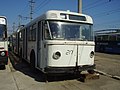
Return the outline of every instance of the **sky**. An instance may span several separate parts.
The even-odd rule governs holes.
[[[120,0],[82,0],[82,13],[89,15],[93,18],[94,24],[94,28],[93,26],[94,31],[98,30],[114,28],[120,28]],[[20,21],[20,24],[27,24],[30,20],[31,19],[25,18],[30,16],[30,0],[1,0],[0,5],[0,15],[3,15],[7,17],[8,21],[8,33],[12,33],[13,31],[13,22],[16,28],[19,24]],[[44,13],[49,10],[69,10],[73,12],[77,12],[78,8],[78,0],[32,0],[34,1],[33,8],[33,19],[34,19]],[[21,20],[20,18],[19,20],[19,16],[22,16]]]

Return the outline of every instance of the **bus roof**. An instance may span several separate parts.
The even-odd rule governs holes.
[[[0,18],[6,18],[6,16],[0,16]]]
[[[28,26],[35,23],[36,22],[43,20],[59,20],[64,21],[79,22],[84,23],[93,24],[93,21],[91,17],[87,15],[74,12],[66,11],[53,10],[49,10],[51,11],[48,11],[44,14],[41,15],[32,21],[27,24],[26,26]]]
[[[113,35],[117,34],[120,34],[120,29],[114,28],[116,29],[107,29],[95,31],[95,36],[100,35],[108,35],[115,34]]]

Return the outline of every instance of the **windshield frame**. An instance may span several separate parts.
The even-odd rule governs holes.
[[[47,29],[48,27],[50,37],[48,38],[44,38],[46,39],[50,40],[48,39],[53,40],[70,40],[74,41],[72,40],[81,41],[94,41],[93,25],[94,24],[86,23],[75,22],[67,21],[63,21],[53,20],[49,20],[45,22],[47,22]],[[71,38],[64,38],[66,37],[60,38],[61,37],[57,38],[53,37],[54,36],[53,33],[51,25],[51,22],[57,24],[61,24],[62,26],[58,28],[60,28],[59,31],[61,30],[62,31],[58,34],[59,36],[61,32],[63,35],[63,31],[65,31],[64,35],[65,33],[66,35],[66,31],[69,36],[70,32],[72,36],[72,33],[75,33],[73,32],[71,33],[70,31],[68,34],[67,29],[65,30],[61,29],[67,26],[68,27],[71,29],[72,32],[73,30],[74,27],[77,28],[77,26],[83,27],[84,26],[88,26],[90,30],[89,30],[91,34],[90,34],[92,39],[90,40],[91,39],[88,40],[84,38],[86,37],[81,35],[83,34],[79,34],[79,39],[78,39],[77,35],[75,36],[76,35],[69,37]],[[80,27],[79,29],[79,33],[80,33]],[[86,32],[88,32],[87,30]],[[77,29],[76,30],[77,32]],[[82,38],[84,39],[81,39]]]

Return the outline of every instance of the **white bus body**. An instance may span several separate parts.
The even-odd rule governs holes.
[[[8,62],[8,47],[7,34],[7,20],[5,16],[0,16],[0,65],[6,65]]]
[[[80,71],[88,70],[92,70],[95,68],[94,59],[94,48],[95,44],[94,41],[93,28],[92,30],[93,23],[92,19],[90,16],[82,14],[72,12],[64,11],[51,10],[42,15],[31,22],[29,23],[18,32],[19,34],[19,55],[27,61],[34,67],[46,73],[73,73],[77,71],[82,72]]]

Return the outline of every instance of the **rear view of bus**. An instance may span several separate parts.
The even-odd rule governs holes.
[[[0,65],[6,65],[8,62],[8,49],[7,36],[7,24],[6,17],[2,16],[0,16]]]
[[[91,17],[87,15],[77,13],[61,11],[62,12],[56,11],[52,11],[54,12],[48,12],[47,15],[48,20],[46,20],[46,27],[44,28],[47,28],[44,35],[46,40],[45,43],[47,45],[44,45],[46,49],[45,51],[46,55],[45,56],[47,61],[47,65],[48,65],[45,69],[46,72],[51,73],[71,73],[84,71],[93,72],[94,67],[95,69],[94,58],[94,50],[95,42],[94,44],[93,26],[93,21]],[[49,36],[48,34],[49,32]]]

